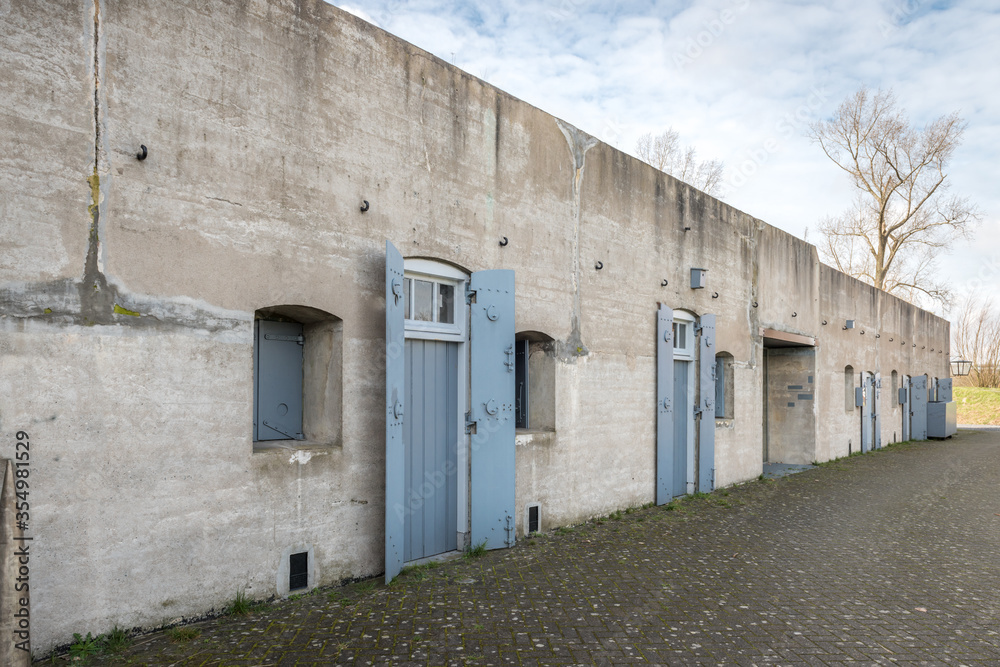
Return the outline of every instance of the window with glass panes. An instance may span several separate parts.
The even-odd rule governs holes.
[[[404,278],[404,319],[416,322],[423,322],[447,325],[455,325],[455,312],[456,284],[428,278],[414,276]]]

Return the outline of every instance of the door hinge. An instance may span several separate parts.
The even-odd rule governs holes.
[[[473,419],[471,410],[465,413],[465,434],[473,434],[477,432],[477,422]]]
[[[505,545],[509,547],[513,546],[514,542],[513,531],[514,531],[513,520],[512,516],[508,514],[506,517],[506,525],[505,529],[506,533]]]
[[[475,302],[476,291],[471,288],[470,282],[466,282],[466,286],[465,299],[467,305],[470,305]]]
[[[514,345],[512,344],[506,348],[504,352],[506,358],[504,363],[507,368],[507,372],[514,372],[515,367],[515,363],[513,359],[514,355]]]
[[[285,341],[296,342],[300,345],[304,345],[304,336],[300,334],[295,336],[287,335],[265,334],[265,340]]]
[[[700,406],[696,403],[693,407],[693,413],[695,416],[699,416],[702,414],[702,410]]]

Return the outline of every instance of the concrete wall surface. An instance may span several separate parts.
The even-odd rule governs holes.
[[[733,417],[716,421],[716,486],[750,480],[761,473],[764,394],[762,327],[815,338],[813,419],[794,424],[816,460],[841,456],[858,443],[859,414],[845,405],[845,366],[861,371],[948,377],[949,323],[819,263],[815,247],[740,212],[397,38],[319,0],[139,1],[14,1],[0,23],[0,92],[3,196],[0,221],[0,457],[13,457],[15,431],[31,436],[32,647],[42,653],[85,632],[107,632],[112,626],[149,628],[221,609],[241,588],[257,599],[287,593],[288,553],[310,552],[310,586],[383,572],[385,470],[384,251],[388,239],[408,258],[433,258],[464,270],[513,269],[516,282],[516,330],[533,335],[531,360],[544,423],[516,436],[517,531],[529,504],[541,503],[542,528],[570,524],[656,498],[656,313],[659,302],[694,315],[717,315],[717,350],[731,355]],[[328,315],[325,355],[307,351],[307,380],[325,388],[305,409],[325,420],[313,441],[255,447],[252,436],[254,313],[275,306],[305,306]],[[883,406],[883,443],[900,431],[898,406]],[[707,288],[690,289],[690,269],[707,268]]]
[[[768,461],[793,464],[808,464],[816,460],[815,438],[802,435],[815,433],[816,412],[815,387],[815,348],[765,348],[764,364],[767,383],[766,447]]]

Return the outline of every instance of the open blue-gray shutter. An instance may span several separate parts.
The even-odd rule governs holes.
[[[903,385],[900,389],[900,401],[904,414],[903,419],[902,438],[905,442],[911,439],[910,430],[911,423],[910,410],[910,404],[911,382],[909,376],[903,376]]]
[[[389,582],[402,570],[406,508],[404,495],[405,479],[405,457],[403,441],[404,381],[405,370],[404,357],[404,310],[403,287],[404,263],[401,255],[391,242],[386,241],[385,305],[386,323],[386,347],[385,354],[386,376],[385,489],[385,582]]]
[[[705,314],[700,317],[701,332],[699,362],[700,380],[701,410],[699,426],[698,485],[698,492],[710,492],[714,490],[715,476],[715,376],[716,369],[715,358],[715,332],[716,318],[714,314]]]
[[[656,504],[661,505],[671,501],[672,494],[674,446],[673,442],[674,424],[673,390],[674,386],[673,335],[673,310],[665,305],[660,305],[657,318],[656,347],[656,361],[657,367],[656,384],[657,388],[656,437],[656,471],[657,475],[656,496]]]
[[[259,320],[254,320],[253,341],[253,379],[254,383],[253,388],[253,432],[252,437],[254,442],[258,441],[259,405],[259,371],[260,367],[259,352]]]
[[[471,542],[474,547],[485,542],[487,550],[514,545],[515,453],[515,435],[514,272],[510,270],[490,270],[472,273],[470,287],[475,297],[470,306],[470,337],[471,417],[475,424],[475,431],[471,438]]]
[[[910,406],[911,424],[910,435],[912,440],[927,440],[927,402],[928,394],[927,387],[928,379],[927,375],[920,375],[911,377]]]
[[[881,449],[881,418],[880,414],[881,406],[881,374],[876,372],[873,383],[873,411],[873,449]]]
[[[529,384],[529,369],[528,365],[530,345],[528,340],[517,340],[515,344],[515,411],[517,428],[528,428],[530,423],[528,388]]]
[[[938,382],[937,400],[941,402],[949,402],[953,400],[953,380],[950,378],[940,378]]]
[[[275,440],[304,439],[302,425],[303,347],[303,327],[300,323],[259,320],[255,323],[257,336],[256,347],[255,385],[257,392],[255,403],[255,438],[260,441]]]
[[[725,409],[726,402],[725,391],[726,386],[725,373],[725,360],[721,357],[716,357],[716,371],[715,394],[715,416],[718,418],[726,418]]]
[[[866,372],[862,372],[861,377],[861,386],[858,392],[861,397],[861,452],[867,452],[871,450],[871,417],[870,402],[871,398],[870,385],[870,375]]]

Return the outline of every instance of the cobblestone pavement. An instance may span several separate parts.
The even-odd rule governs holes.
[[[633,664],[750,665],[931,664],[1000,665],[1000,432],[961,432],[953,440],[906,444],[832,463],[775,481],[759,481],[664,507],[642,509],[519,542],[514,549],[409,572],[389,587],[366,581],[270,606],[245,617],[230,617],[196,624],[201,636],[184,642],[160,634],[140,637],[126,656],[103,664],[279,666],[334,664],[485,665]]]

